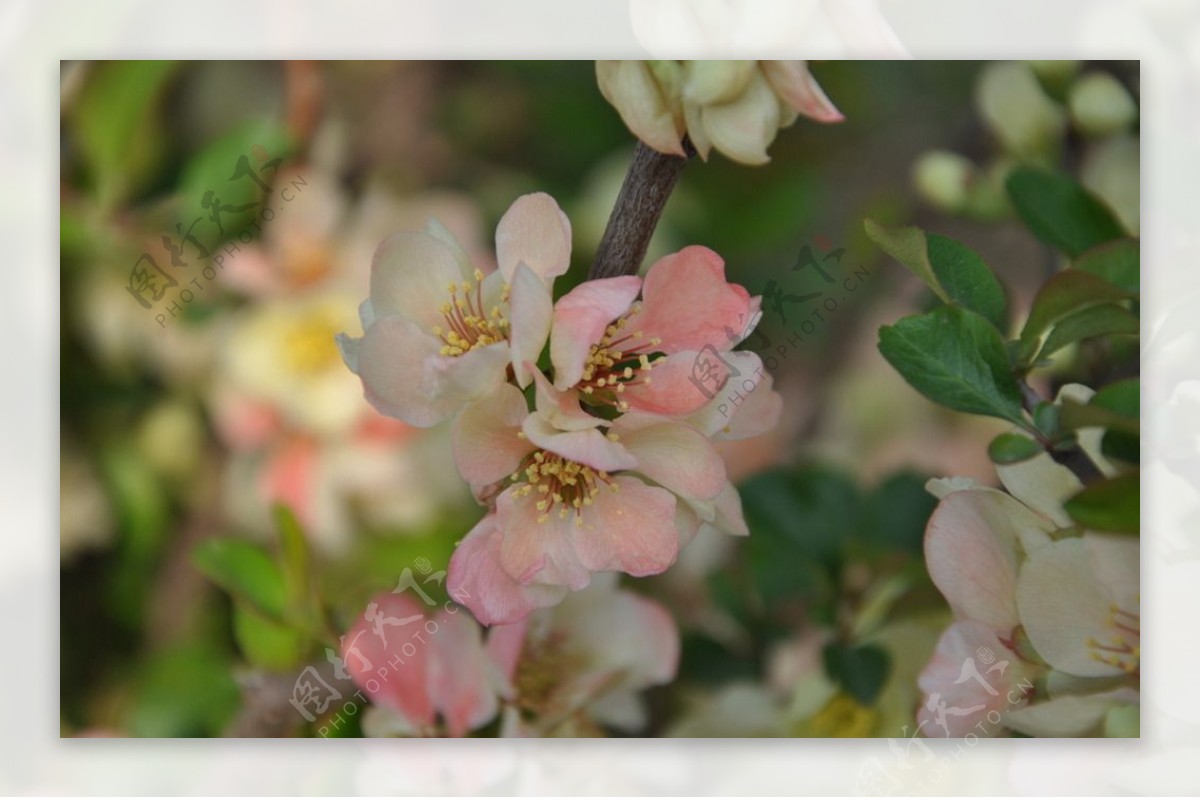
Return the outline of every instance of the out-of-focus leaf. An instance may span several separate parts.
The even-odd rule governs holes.
[[[1131,417],[1123,413],[1091,403],[1087,404],[1065,400],[1060,411],[1061,426],[1067,430],[1075,430],[1091,427],[1099,427],[1124,432],[1135,436],[1140,434],[1140,424],[1137,417]]]
[[[903,551],[919,557],[922,551],[925,527],[938,501],[925,489],[926,477],[912,472],[902,472],[891,476],[880,484],[869,497],[866,506],[866,518],[862,526],[865,538],[882,548]]]
[[[278,622],[266,618],[243,602],[239,601],[234,604],[233,619],[234,635],[240,649],[248,661],[255,665],[269,670],[286,671],[298,665],[302,660],[306,647],[303,633]]]
[[[1140,293],[1140,242],[1136,239],[1121,239],[1089,249],[1073,262],[1072,268],[1090,273],[1102,278],[1133,295]]]
[[[1089,406],[1117,414],[1136,423],[1140,415],[1140,379],[1130,378],[1112,384],[1101,389],[1090,401]],[[1108,458],[1136,464],[1140,462],[1140,437],[1138,433],[1125,428],[1111,428],[1106,431],[1101,443],[1101,452]]]
[[[1093,247],[1124,237],[1126,233],[1109,208],[1072,179],[1066,176],[1028,167],[1019,167],[1009,175],[1006,185],[1010,198],[1018,214],[1037,237],[1073,258],[1077,257]]]
[[[190,230],[202,246],[211,250],[224,240],[235,238],[243,231],[257,235],[251,226],[266,206],[279,214],[281,202],[271,184],[289,149],[288,135],[280,121],[266,118],[251,121],[221,137],[193,156],[184,168],[179,187],[181,202],[178,219],[183,230]],[[219,224],[212,219],[213,207],[220,207]]]
[[[887,680],[891,666],[891,660],[885,649],[874,643],[851,646],[831,642],[823,651],[825,665],[828,675],[863,706],[872,706]]]
[[[1041,454],[1044,450],[1035,440],[1027,436],[1016,433],[1003,433],[992,440],[988,448],[988,453],[991,460],[998,465],[1007,465],[1022,462]]]
[[[143,737],[196,737],[217,735],[235,713],[240,703],[239,689],[233,677],[231,663],[206,645],[190,644],[157,652],[143,667],[134,683],[135,691],[125,724],[132,735]]]
[[[1103,279],[1089,273],[1075,270],[1067,270],[1057,274],[1044,284],[1035,298],[1028,318],[1021,333],[1018,360],[1023,365],[1028,366],[1036,361],[1050,332],[1066,319],[1087,309],[1102,305],[1117,306],[1130,298],[1129,294]],[[1078,331],[1085,331],[1098,321],[1085,319],[1072,325]],[[1121,324],[1106,316],[1102,321],[1112,324]]]
[[[879,349],[886,359],[916,389],[930,399],[958,411],[998,417],[1026,427],[1019,389],[1010,369],[1005,345],[996,328],[985,319],[972,311],[946,306],[921,315],[906,317],[893,325],[880,328]]]
[[[109,208],[132,196],[154,173],[165,151],[158,105],[179,64],[169,61],[109,61],[92,64],[93,71],[71,115],[77,136],[78,145],[94,185],[99,206]]]
[[[234,538],[212,538],[202,542],[193,553],[194,561],[201,572],[213,582],[236,598],[247,602],[270,619],[282,620],[285,612],[287,596],[283,575],[278,566],[267,553],[254,544]]]
[[[293,621],[301,621],[307,624],[314,621],[317,610],[310,551],[307,538],[298,520],[290,509],[280,503],[273,508],[275,525],[278,532],[283,572],[286,587],[288,612]]]
[[[1089,529],[1135,535],[1140,531],[1140,486],[1138,473],[1122,475],[1091,484],[1064,504],[1064,508],[1073,520]]]

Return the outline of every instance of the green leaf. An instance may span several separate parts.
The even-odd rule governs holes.
[[[206,645],[195,643],[185,643],[154,651],[139,668],[132,683],[133,693],[121,723],[133,736],[160,738],[217,736],[232,718],[239,706],[240,694],[227,656]]]
[[[1091,427],[1099,427],[1123,432],[1136,436],[1140,434],[1139,418],[1092,403],[1084,404],[1067,399],[1062,402],[1060,414],[1061,425],[1066,430],[1076,430]]]
[[[864,539],[882,548],[904,551],[917,556],[921,555],[926,525],[938,501],[924,488],[928,477],[911,472],[902,472],[893,475],[881,483],[870,496],[866,504],[866,516],[862,525]]]
[[[1036,361],[1043,348],[1043,343],[1051,330],[1065,319],[1086,309],[1100,305],[1115,305],[1130,298],[1129,294],[1095,275],[1075,270],[1066,270],[1055,275],[1044,284],[1036,296],[1021,334],[1017,357],[1020,364],[1027,367]],[[1089,324],[1094,325],[1096,320],[1081,319],[1072,323],[1075,330],[1086,329]]]
[[[302,660],[306,651],[304,634],[299,631],[267,618],[243,602],[235,602],[233,614],[233,625],[234,635],[240,649],[248,661],[256,666],[270,670],[285,671],[297,666]]]
[[[1129,311],[1117,305],[1106,304],[1085,308],[1057,322],[1038,353],[1037,358],[1048,357],[1065,347],[1078,341],[1108,335],[1135,335],[1139,333],[1140,324],[1138,318]]]
[[[288,155],[289,144],[286,130],[279,121],[265,118],[251,121],[217,139],[191,158],[183,170],[179,186],[183,201],[179,211],[178,221],[184,230],[194,229],[194,234],[206,248],[213,249],[223,240],[235,237],[240,231],[248,230],[263,206],[265,193],[259,185],[259,180],[270,188],[276,171],[269,164]],[[243,209],[220,213],[220,227],[211,220],[209,208],[204,205],[205,195],[210,192],[224,206]],[[243,157],[253,174],[239,174],[239,163]],[[281,213],[278,200],[272,210]],[[276,194],[265,194],[268,203]]]
[[[874,643],[855,646],[831,643],[822,651],[827,674],[863,706],[871,706],[879,696],[891,670],[891,659],[886,650]]]
[[[1131,473],[1094,483],[1086,487],[1064,504],[1064,509],[1073,520],[1089,529],[1135,535],[1139,533],[1140,523],[1140,486],[1138,473]]]
[[[894,325],[881,328],[879,335],[879,349],[886,359],[914,388],[933,401],[959,411],[997,417],[1024,426],[1029,425],[1022,415],[1020,390],[1010,370],[1005,344],[994,326],[974,312],[953,307],[943,307],[925,314],[904,318]]]
[[[79,148],[95,186],[98,203],[108,209],[131,197],[154,173],[165,152],[165,142],[158,107],[166,87],[179,65],[170,61],[109,61],[92,64],[92,72],[71,115],[73,121]]]
[[[1136,378],[1128,378],[1106,386],[1095,394],[1089,404],[1096,407],[1102,408],[1135,420],[1140,417],[1140,380]]]
[[[275,524],[279,535],[281,559],[287,597],[288,613],[292,619],[309,623],[315,621],[314,614],[317,609],[308,539],[293,512],[283,504],[276,504],[273,509]]]
[[[1093,247],[1126,236],[1125,232],[1109,208],[1069,177],[1028,167],[1017,167],[1007,178],[1006,187],[1015,209],[1036,237],[1074,258]]]
[[[282,620],[285,613],[287,594],[282,573],[277,565],[268,554],[256,545],[235,538],[213,538],[202,542],[193,553],[194,562],[205,576],[236,598],[244,600],[270,619]]]
[[[1073,262],[1072,268],[1090,273],[1102,278],[1133,295],[1140,294],[1140,242],[1136,239],[1122,239],[1089,249]]]
[[[1043,453],[1044,449],[1033,439],[1027,436],[1016,433],[1004,433],[995,437],[988,447],[988,453],[991,461],[999,465],[1007,465],[1022,462]]]
[[[979,256],[963,244],[940,235],[928,234],[916,227],[885,227],[868,218],[864,223],[867,235],[886,252],[919,277],[944,303],[975,311],[999,327],[1004,324],[1006,301],[1003,290],[991,270]]]
[[[930,287],[941,300],[949,304],[952,300],[938,280],[929,259],[927,242],[924,231],[916,227],[885,227],[870,219],[865,219],[864,224],[867,235],[887,253],[911,271]]]
[[[926,235],[928,256],[935,275],[953,304],[978,313],[1002,330],[1005,323],[1006,299],[1003,290],[992,271],[979,255],[964,245],[952,239],[932,233]]]

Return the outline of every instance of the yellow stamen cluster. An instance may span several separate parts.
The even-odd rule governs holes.
[[[475,270],[473,292],[471,282],[451,283],[447,289],[451,300],[440,307],[446,326],[433,326],[432,333],[444,342],[439,353],[444,356],[458,356],[475,349],[493,344],[508,339],[510,324],[499,306],[492,307],[489,312],[483,308],[482,285],[484,274],[479,270]],[[506,285],[499,303],[506,304],[509,298],[509,289]]]
[[[536,507],[539,513],[538,523],[546,522],[555,511],[560,518],[565,518],[574,510],[576,526],[582,526],[581,510],[591,505],[603,485],[616,492],[619,486],[612,481],[608,473],[544,450],[538,450],[527,457],[523,467],[512,474],[510,478],[514,483],[524,479],[524,484],[514,489],[515,499],[537,493]]]
[[[652,381],[649,373],[657,361],[652,361],[650,357],[661,343],[661,339],[653,338],[644,341],[642,331],[625,332],[631,318],[642,309],[638,304],[627,314],[608,326],[601,340],[593,346],[585,362],[583,375],[578,385],[580,391],[596,400],[612,405],[623,412],[629,409],[629,405],[621,396],[628,386],[639,384],[648,384]]]
[[[1140,616],[1113,605],[1109,608],[1108,625],[1118,632],[1105,640],[1090,637],[1087,642],[1093,660],[1118,668],[1128,674],[1138,674],[1140,669]]]

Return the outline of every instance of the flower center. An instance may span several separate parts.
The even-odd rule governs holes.
[[[478,269],[473,273],[474,280],[448,284],[449,301],[440,308],[446,326],[437,325],[432,328],[433,334],[442,340],[441,355],[456,357],[478,348],[484,347],[508,339],[510,324],[499,305],[485,310],[482,293],[483,273]],[[506,284],[500,299],[500,304],[507,304],[510,290]]]
[[[1120,669],[1128,674],[1137,674],[1140,670],[1140,614],[1124,610],[1115,605],[1110,605],[1107,625],[1114,630],[1114,634],[1104,640],[1089,638],[1086,643],[1091,650],[1092,659]]]
[[[649,373],[662,356],[653,349],[661,344],[661,339],[655,337],[644,341],[642,331],[626,332],[627,327],[631,318],[641,310],[641,305],[635,305],[628,313],[607,327],[604,336],[592,349],[585,362],[583,375],[577,386],[581,392],[599,403],[612,405],[623,412],[630,408],[621,396],[628,386],[651,383]]]
[[[557,511],[559,518],[566,518],[571,512],[575,512],[575,526],[582,526],[581,513],[584,507],[590,506],[603,485],[616,492],[620,487],[610,478],[608,473],[566,458],[554,453],[539,449],[526,457],[521,467],[510,476],[513,483],[524,479],[524,484],[514,489],[514,497],[528,496],[536,492],[538,496],[536,507],[539,512],[538,523],[544,523]]]

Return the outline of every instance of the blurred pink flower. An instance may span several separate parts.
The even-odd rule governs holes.
[[[338,336],[344,362],[361,378],[365,396],[379,411],[421,428],[436,425],[505,380],[512,367],[522,387],[529,382],[517,365],[538,358],[550,329],[553,279],[568,269],[571,245],[570,224],[555,201],[546,194],[529,194],[517,199],[499,222],[496,233],[498,270],[488,275],[473,266],[455,239],[439,224],[432,221],[425,232],[400,232],[381,243],[373,259],[370,298],[360,308],[364,337]]]
[[[461,736],[492,722],[503,711],[502,733],[509,736],[532,736],[596,731],[595,723],[635,732],[646,720],[637,693],[645,688],[670,681],[678,666],[679,634],[669,614],[659,605],[616,587],[614,580],[599,580],[592,588],[574,595],[554,609],[540,612],[520,623],[494,627],[485,638],[483,629],[466,613],[448,602],[430,616],[422,604],[406,595],[390,593],[377,594],[358,621],[343,638],[341,657],[350,675],[375,706],[363,721],[368,735]]]

